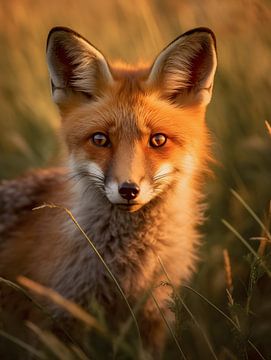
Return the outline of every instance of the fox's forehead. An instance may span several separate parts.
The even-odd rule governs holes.
[[[88,129],[95,131],[102,131],[108,133],[126,134],[127,136],[130,134],[142,136],[152,131],[152,126],[165,125],[166,122],[161,115],[157,116],[155,109],[147,105],[146,101],[129,99],[123,101],[116,97],[112,98],[102,99],[95,104],[87,104],[79,107],[72,112],[70,122],[79,125],[81,129]]]
[[[70,127],[74,129],[71,133],[79,139],[85,137],[87,137],[96,132],[104,132],[115,137],[119,140],[124,138],[128,141],[144,138],[152,133],[164,133],[183,140],[183,136],[190,137],[195,137],[194,133],[199,124],[199,120],[200,114],[195,113],[195,108],[192,112],[189,108],[174,107],[167,101],[160,99],[154,92],[147,92],[140,88],[139,84],[135,81],[126,82],[125,87],[121,82],[117,89],[115,88],[105,93],[103,97],[92,102],[81,104],[73,109],[70,114],[67,123],[71,124],[64,129],[68,132]]]
[[[75,110],[74,114],[77,119],[77,126],[79,122],[81,130],[91,133],[98,132],[103,132],[118,138],[126,137],[128,141],[131,137],[136,138],[140,138],[150,133],[150,128],[143,111],[139,109],[144,105],[130,99],[124,102],[117,98],[108,98],[106,99],[102,99],[95,104],[86,105]],[[74,119],[70,122],[74,123]]]

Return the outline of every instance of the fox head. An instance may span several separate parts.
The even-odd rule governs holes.
[[[66,28],[56,27],[49,34],[47,44],[47,59],[51,79],[53,99],[58,106],[62,117],[63,132],[69,151],[71,171],[79,178],[85,189],[98,192],[103,200],[121,208],[132,212],[162,197],[167,191],[188,181],[193,181],[204,165],[207,157],[208,136],[204,121],[206,107],[211,98],[216,64],[216,50],[214,34],[208,28],[198,28],[184,33],[167,46],[156,58],[151,66],[138,67],[120,66],[109,64],[101,52],[76,32]]]

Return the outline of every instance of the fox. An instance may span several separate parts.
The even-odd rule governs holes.
[[[211,159],[211,138],[205,121],[207,106],[211,99],[217,63],[216,41],[214,33],[210,29],[201,27],[190,30],[175,39],[158,54],[152,64],[132,65],[107,61],[104,55],[85,38],[73,30],[65,27],[55,27],[48,34],[46,53],[53,100],[59,109],[61,121],[60,137],[66,152],[58,167],[32,171],[18,179],[5,181],[0,186],[0,277],[16,283],[18,276],[22,275],[55,291],[67,299],[88,310],[92,298],[103,308],[107,319],[117,328],[123,322],[125,304],[119,298],[116,287],[102,263],[83,237],[82,233],[63,209],[69,209],[80,226],[96,247],[118,282],[133,309],[144,299],[136,313],[146,358],[157,359],[162,356],[167,336],[167,327],[164,320],[169,324],[175,320],[169,305],[173,290],[188,282],[196,268],[201,237],[199,226],[204,220],[204,183]],[[32,319],[32,311],[5,284],[1,284],[0,305],[5,314],[11,308],[12,315],[19,313],[26,319]],[[65,320],[69,315],[52,303],[49,307],[56,318]],[[57,208],[32,210],[44,204],[56,204]],[[172,286],[165,286],[169,278]]]

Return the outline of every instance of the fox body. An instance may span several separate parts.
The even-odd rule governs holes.
[[[92,241],[119,282],[129,302],[134,306],[151,290],[167,318],[172,318],[168,307],[170,288],[159,284],[167,279],[157,258],[160,258],[174,286],[178,286],[189,278],[195,267],[199,237],[197,226],[203,219],[202,197],[202,179],[209,160],[209,138],[205,123],[205,110],[211,98],[216,62],[215,40],[212,32],[204,28],[199,28],[186,33],[175,40],[158,55],[151,67],[132,67],[109,64],[101,53],[86,40],[72,30],[64,28],[54,28],[49,34],[47,46],[47,57],[52,86],[53,99],[59,107],[62,120],[62,134],[68,150],[65,165],[62,169],[42,170],[28,175],[21,179],[3,183],[0,187],[0,250],[0,275],[15,282],[18,275],[23,275],[55,290],[65,297],[87,308],[93,296],[104,308],[106,313],[118,322],[124,306],[116,295],[116,289],[104,267],[78,229],[63,210],[46,208],[31,212],[33,207],[48,203],[53,203],[70,210],[82,228]],[[156,305],[151,297],[144,302],[139,312],[140,328],[145,346],[151,354],[160,353],[164,337],[165,327]],[[11,301],[5,287],[1,294],[3,307]],[[63,316],[61,310],[54,307],[55,316]]]

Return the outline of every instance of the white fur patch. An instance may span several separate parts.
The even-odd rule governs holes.
[[[171,164],[167,163],[166,163],[162,165],[161,165],[157,171],[156,172],[153,178],[154,178],[154,180],[167,175],[168,174],[170,174],[173,170],[173,166]]]
[[[68,168],[73,171],[76,169],[76,163],[73,153],[71,153],[68,159]]]
[[[189,175],[193,173],[194,169],[195,169],[196,163],[195,157],[191,154],[186,154],[183,159],[183,168],[185,172],[185,173]]]
[[[104,178],[104,174],[102,170],[98,164],[93,161],[84,161],[84,162],[76,160],[73,154],[70,154],[68,161],[68,166],[73,173],[75,173],[79,170],[83,169],[89,173],[91,175],[92,175],[96,176],[100,178]]]
[[[88,187],[90,179],[91,181],[102,187],[104,186],[104,174],[102,170],[99,165],[92,161],[84,160],[86,161],[80,161],[75,158],[73,154],[70,154],[68,161],[68,165],[70,172],[71,178],[74,178],[73,193],[77,194],[77,196],[81,196],[81,195],[85,194],[85,189]],[[89,179],[88,178],[84,173],[89,174]],[[83,171],[83,176],[81,177],[80,175]]]
[[[91,176],[92,175],[96,176],[102,179],[104,179],[104,174],[102,170],[99,165],[92,161],[93,162],[89,162],[87,166],[88,172],[89,172]]]
[[[153,177],[154,184],[153,193],[155,195],[162,193],[166,186],[170,184],[172,180],[173,173],[174,167],[169,163],[163,163],[158,169]]]
[[[150,184],[147,180],[142,180],[141,184],[140,185],[140,191],[139,195],[137,199],[137,201],[144,204],[150,201],[152,197],[153,191],[153,190]]]
[[[75,80],[77,86],[79,86],[82,91],[90,91],[92,92],[96,90],[96,80],[97,70],[95,66],[92,66],[94,61],[97,61],[100,66],[100,69],[105,79],[109,83],[113,83],[113,78],[110,71],[107,63],[105,59],[101,53],[95,48],[88,43],[86,43],[83,39],[79,38],[77,39],[81,44],[83,51],[83,55],[77,57],[77,54],[75,54],[74,59],[75,59],[74,63],[76,64],[80,58],[80,62],[77,66],[75,74],[77,80]]]
[[[127,203],[127,201],[120,196],[118,189],[118,183],[115,181],[110,181],[105,187],[105,189],[106,195],[109,201],[114,204],[115,203]]]
[[[69,52],[73,60],[71,64],[73,68],[74,73],[72,77],[71,82],[79,91],[95,94],[97,85],[97,63],[102,76],[107,83],[112,83],[113,79],[107,63],[104,57],[99,51],[84,40],[78,37],[75,38],[78,42],[78,47],[70,48]]]

